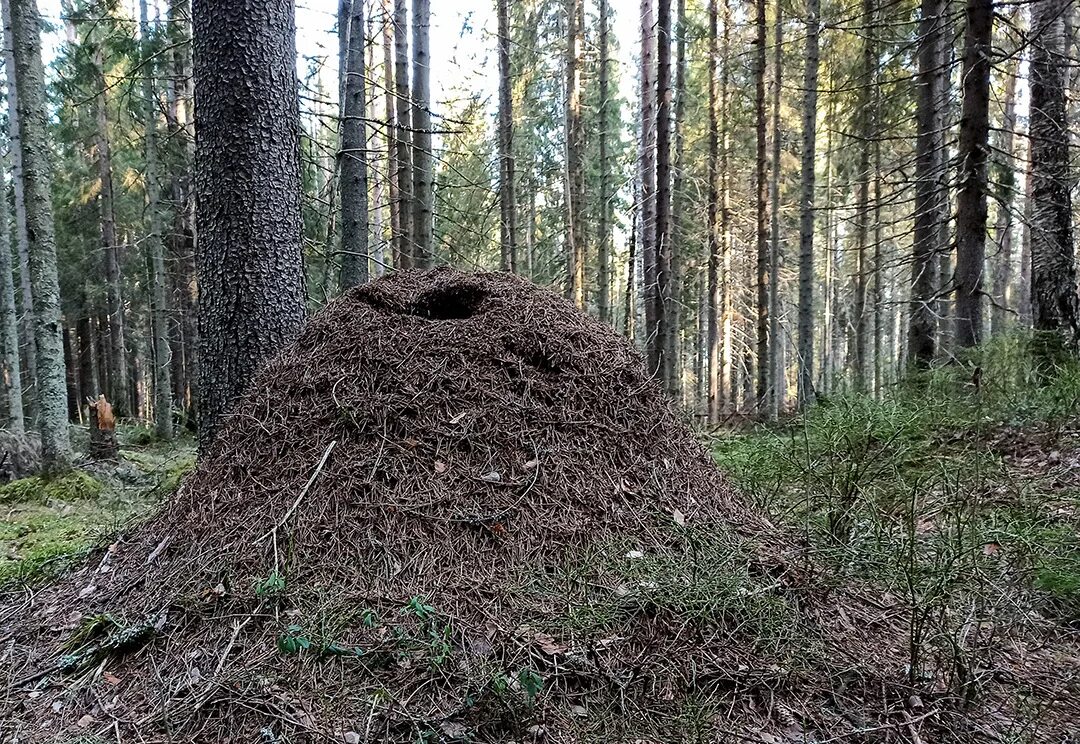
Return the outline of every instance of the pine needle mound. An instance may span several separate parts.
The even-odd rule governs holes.
[[[796,565],[797,549],[733,493],[693,434],[672,411],[630,344],[562,299],[513,276],[445,271],[396,273],[345,294],[310,321],[300,338],[266,366],[220,431],[216,444],[157,517],[131,530],[55,586],[12,594],[0,604],[0,671],[10,680],[0,710],[0,740],[18,731],[18,741],[71,741],[81,737],[156,742],[256,742],[649,741],[722,740],[727,734],[764,742],[773,730],[801,742],[863,727],[883,734],[934,723],[904,686],[903,620],[869,595],[830,593]]]

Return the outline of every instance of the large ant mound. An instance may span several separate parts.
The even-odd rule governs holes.
[[[801,741],[861,727],[886,732],[934,721],[911,707],[911,690],[887,680],[904,680],[902,626],[877,603],[814,589],[786,539],[733,494],[690,429],[680,422],[630,344],[555,295],[510,275],[403,272],[348,292],[311,320],[301,337],[261,371],[190,478],[154,519],[133,528],[51,588],[13,593],[0,606],[0,670],[10,681],[0,705],[0,740],[63,741],[90,736],[127,741],[272,742],[339,741],[677,741],[786,735]],[[870,689],[876,702],[856,715],[851,701]],[[821,676],[841,673],[843,695]]]

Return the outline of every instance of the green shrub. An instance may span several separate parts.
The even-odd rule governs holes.
[[[53,501],[74,501],[98,498],[104,488],[102,483],[84,471],[74,470],[57,477],[35,476],[14,481],[0,487],[0,503],[7,502],[27,503],[32,502],[47,503]]]

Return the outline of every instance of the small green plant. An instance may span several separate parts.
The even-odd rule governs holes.
[[[278,571],[274,570],[266,577],[255,582],[254,589],[256,596],[263,598],[269,598],[278,597],[285,593],[286,585],[285,578]]]
[[[426,602],[422,597],[414,596],[408,602],[401,610],[400,614],[408,616],[409,615],[413,616],[422,621],[429,620],[435,616],[436,612],[434,607]]]
[[[543,689],[544,685],[544,679],[536,670],[530,667],[526,667],[519,671],[517,679],[528,706],[532,707]]]
[[[285,654],[297,654],[303,651],[311,649],[314,644],[302,626],[295,624],[289,624],[278,638],[278,647],[281,652]]]
[[[361,615],[361,622],[364,627],[370,629],[378,627],[381,623],[379,616],[376,611],[370,608],[366,608]]]

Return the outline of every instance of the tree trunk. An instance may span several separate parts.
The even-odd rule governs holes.
[[[93,460],[116,460],[118,456],[118,448],[115,430],[115,417],[111,406],[104,395],[100,395],[89,404],[90,436],[89,456]]]
[[[566,217],[565,250],[567,265],[567,295],[579,309],[585,307],[584,268],[585,261],[584,194],[585,186],[584,163],[584,135],[582,109],[583,0],[566,0],[567,33],[566,62],[565,141],[565,175],[566,179],[565,194]]]
[[[600,204],[597,241],[598,285],[597,303],[599,317],[602,322],[612,322],[611,277],[611,243],[612,203],[614,195],[610,193],[611,169],[608,147],[609,129],[611,125],[609,112],[610,106],[609,58],[610,12],[609,0],[599,0],[599,113],[598,145],[599,157],[599,198]]]
[[[3,10],[4,62],[6,68],[8,115],[8,132],[14,199],[15,231],[20,282],[19,293],[19,339],[22,343],[25,365],[22,369],[22,381],[28,396],[25,402],[26,411],[32,426],[37,419],[36,382],[36,344],[34,327],[33,296],[30,273],[21,147],[20,126],[18,115],[18,96],[15,75],[14,40],[9,9],[5,3]]]
[[[640,69],[641,113],[639,152],[639,210],[640,228],[638,245],[642,262],[641,286],[644,299],[645,323],[643,332],[647,348],[654,347],[657,321],[656,312],[660,304],[651,300],[657,294],[658,268],[655,252],[657,230],[656,215],[657,202],[656,197],[657,172],[656,155],[656,80],[655,76],[656,40],[652,0],[641,0],[641,40]],[[648,360],[649,372],[657,375],[661,373],[657,361],[651,355]]]
[[[962,72],[963,98],[958,149],[960,168],[957,202],[957,245],[955,326],[956,342],[961,349],[976,346],[982,338],[983,282],[987,220],[987,160],[989,145],[989,105],[993,15],[993,0],[967,0],[965,44]]]
[[[65,364],[65,377],[67,408],[67,415],[69,422],[78,423],[80,416],[80,409],[78,383],[76,373],[76,360],[70,327],[65,325],[62,330],[62,345]]]
[[[401,230],[400,209],[400,190],[397,167],[397,122],[395,108],[394,67],[394,22],[392,0],[382,0],[382,6],[385,17],[382,36],[385,103],[387,181],[389,188],[389,202],[390,234],[389,239],[392,257],[392,263],[395,268],[401,268],[400,244],[398,238]]]
[[[0,157],[0,385],[3,391],[5,416],[4,428],[16,436],[23,436],[25,429],[22,394],[22,378],[19,354],[18,319],[13,282],[13,265],[10,235],[6,180],[2,172],[6,170],[6,157]]]
[[[657,98],[656,153],[656,223],[654,244],[648,248],[652,254],[650,261],[655,265],[655,282],[650,285],[647,296],[652,307],[653,322],[649,325],[647,349],[650,368],[671,395],[675,393],[673,382],[674,373],[671,355],[671,272],[671,44],[672,27],[670,0],[659,0],[657,7],[657,73],[656,94]]]
[[[991,324],[990,332],[992,336],[1000,335],[1005,331],[1012,302],[1009,290],[1012,278],[1013,250],[1013,210],[1015,203],[1016,180],[1015,176],[1016,160],[1014,152],[1015,134],[1017,126],[1016,95],[1020,60],[1018,55],[1010,64],[1007,74],[1004,96],[1004,112],[998,148],[1000,158],[998,182],[999,188],[997,218],[995,222],[994,237],[998,252],[993,268]]]
[[[708,160],[707,245],[708,254],[706,303],[707,323],[706,333],[707,421],[714,426],[719,422],[721,400],[720,395],[720,312],[721,292],[719,270],[722,256],[719,235],[719,127],[717,62],[719,54],[718,41],[718,17],[717,0],[709,0],[708,11],[708,48],[706,61],[708,81]]]
[[[734,308],[732,223],[730,204],[730,137],[729,114],[730,61],[731,13],[730,0],[724,0],[722,45],[721,52],[720,108],[719,117],[722,126],[720,148],[720,241],[721,263],[720,267],[721,315],[721,365],[718,396],[720,400],[719,408],[732,407],[736,397],[734,379],[735,372],[734,355]]]
[[[517,209],[515,185],[515,167],[513,151],[513,121],[510,53],[509,0],[497,0],[498,30],[499,86],[498,132],[500,173],[499,177],[500,223],[500,244],[501,270],[516,273]]]
[[[820,59],[819,30],[820,0],[807,0],[804,76],[803,88],[800,223],[798,326],[798,351],[797,404],[801,410],[814,401],[814,264],[816,157],[816,133],[818,71]]]
[[[688,277],[683,274],[683,257],[686,252],[683,212],[687,199],[685,191],[687,182],[686,141],[685,121],[687,105],[687,21],[686,0],[678,0],[674,28],[676,38],[673,133],[674,151],[671,185],[668,272],[668,290],[665,316],[668,328],[666,353],[668,357],[668,386],[671,393],[678,400],[682,392],[682,381],[685,368],[681,330],[684,286]],[[691,298],[687,302],[688,308],[698,304],[698,294],[693,288],[696,282],[690,281]]]
[[[771,206],[769,272],[769,378],[768,415],[773,421],[778,418],[783,402],[783,387],[784,369],[782,361],[782,343],[779,324],[780,306],[779,270],[781,263],[780,222],[781,117],[780,113],[782,77],[783,22],[782,7],[778,1],[775,10],[774,70],[772,112],[772,170],[770,178],[770,198]]]
[[[859,126],[855,237],[856,241],[853,314],[855,322],[854,329],[854,381],[856,390],[863,391],[867,389],[869,380],[869,340],[867,304],[868,274],[867,250],[869,246],[870,222],[870,190],[872,143],[875,136],[877,123],[872,115],[873,87],[876,77],[877,57],[874,41],[876,33],[876,11],[875,0],[863,0],[863,23],[867,30],[863,43],[862,76],[857,115]]]
[[[20,125],[23,183],[26,200],[26,222],[32,285],[37,357],[37,393],[43,469],[47,472],[60,472],[71,467],[72,453],[68,434],[66,380],[62,340],[60,295],[59,289],[48,155],[49,145],[44,73],[41,55],[40,18],[35,0],[6,0],[5,16],[10,15],[14,42],[15,84],[18,91],[17,113]]]
[[[938,243],[941,226],[945,219],[945,205],[940,185],[944,168],[943,118],[942,113],[944,90],[943,74],[945,33],[947,28],[947,0],[922,0],[918,34],[917,115],[916,120],[917,132],[915,170],[911,294],[908,334],[908,356],[910,364],[917,368],[928,368],[936,353],[937,325],[935,294],[939,282],[937,256],[940,249]]]
[[[84,300],[84,311],[76,324],[76,342],[78,347],[77,354],[79,374],[80,406],[90,399],[96,399],[100,393],[100,389],[95,366],[93,320],[89,313],[89,308],[85,307],[85,297]]]
[[[344,96],[341,107],[341,149],[339,153],[339,165],[341,202],[340,287],[342,291],[367,282],[369,278],[369,236],[367,141],[365,119],[366,113],[365,30],[363,10],[365,0],[350,0],[346,15],[338,18],[339,34],[345,35],[347,52],[342,87]]]
[[[148,18],[146,0],[140,0],[139,4],[144,66],[142,75],[144,115],[146,170],[145,180],[149,229],[146,240],[150,268],[151,290],[150,300],[153,355],[153,391],[155,431],[159,439],[171,440],[173,435],[172,418],[172,391],[164,250],[161,233],[160,186],[158,169],[157,114],[157,100],[152,72],[152,50],[150,46],[150,24]]]
[[[430,102],[430,0],[414,0],[413,5],[413,99],[414,174],[413,179],[414,209],[413,235],[415,244],[414,261],[420,268],[430,268],[433,264],[433,221],[434,217],[433,164]]]
[[[412,268],[414,264],[413,255],[413,201],[411,102],[409,67],[409,45],[408,0],[395,0],[394,13],[395,66],[394,79],[396,94],[396,143],[395,171],[398,190],[398,199],[394,206],[397,216],[398,231],[395,237],[396,252],[399,258],[398,268]]]
[[[196,191],[199,206],[197,263],[200,289],[199,344],[200,369],[199,444],[203,452],[212,444],[224,415],[264,360],[295,338],[306,318],[301,246],[300,150],[294,7],[292,0],[274,0],[238,6],[225,0],[197,0],[194,8],[195,94],[198,109]]]
[[[1065,343],[1074,346],[1080,342],[1080,302],[1078,298],[1072,229],[1071,178],[1065,88],[1065,46],[1063,20],[1068,4],[1065,0],[1038,0],[1032,7],[1032,28],[1036,32],[1030,66],[1031,88],[1030,140],[1031,144],[1032,211],[1031,218],[1031,312],[1035,330],[1058,334]]]
[[[757,407],[763,410],[770,387],[769,370],[769,276],[773,268],[769,264],[769,255],[766,172],[767,168],[767,126],[765,80],[767,60],[767,43],[766,0],[756,0],[754,63],[756,152],[755,190],[756,198],[755,214],[757,311],[756,332],[757,369],[755,395]]]

